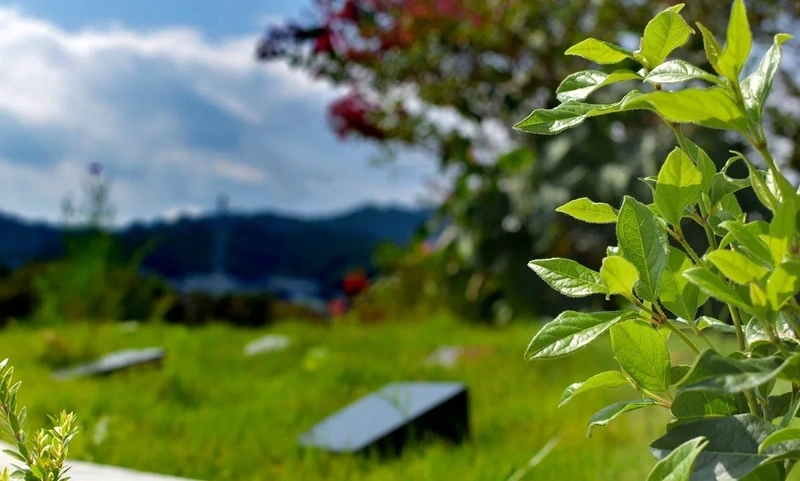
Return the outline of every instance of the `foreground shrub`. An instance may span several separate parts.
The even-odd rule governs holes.
[[[798,194],[779,168],[768,147],[762,112],[780,61],[782,44],[792,37],[780,33],[755,70],[743,79],[742,71],[753,43],[743,0],[734,1],[724,49],[702,24],[696,24],[704,40],[706,58],[717,74],[709,73],[687,62],[666,58],[695,32],[680,15],[683,3],[660,12],[646,27],[638,50],[634,52],[596,39],[586,39],[566,51],[599,64],[639,63],[641,70],[583,71],[567,76],[558,89],[559,107],[537,110],[515,126],[519,130],[542,135],[555,134],[581,124],[586,118],[633,110],[651,110],[672,128],[679,145],[669,154],[656,177],[642,179],[653,190],[653,204],[625,196],[619,208],[583,198],[570,201],[556,210],[577,219],[596,224],[615,224],[618,245],[609,247],[598,272],[567,258],[536,259],[528,265],[555,290],[571,298],[598,295],[618,297],[626,307],[613,311],[589,312],[565,311],[534,336],[525,355],[530,360],[567,356],[610,330],[611,344],[621,371],[608,371],[569,386],[562,395],[561,405],[592,389],[632,386],[639,395],[600,410],[589,420],[589,428],[606,425],[627,411],[663,408],[672,414],[666,434],[649,445],[658,461],[649,480],[784,480],[800,458],[800,429],[789,427],[800,408],[800,278],[798,231]],[[747,154],[736,151],[719,172],[705,151],[682,134],[683,122],[738,133],[762,158],[767,170],[760,170]],[[584,100],[602,86],[625,81],[642,82],[650,91],[633,90],[614,104],[590,104]],[[751,189],[772,215],[768,220],[752,219],[741,207],[737,196]],[[673,335],[697,355],[692,365],[672,365],[667,340]],[[698,316],[698,309],[712,298],[724,304],[733,325],[709,316]],[[726,356],[708,333],[715,331],[735,334],[739,350]],[[705,252],[699,252],[686,241],[684,229],[696,225],[705,232],[708,243]],[[750,176],[734,179],[727,174],[730,165],[744,163]],[[706,83],[704,88],[693,87],[665,92],[663,84]],[[779,380],[791,386],[785,393],[774,392]]]
[[[69,479],[66,475],[69,468],[64,466],[68,453],[69,444],[77,433],[76,416],[72,413],[63,412],[57,417],[50,417],[54,427],[48,430],[40,429],[30,439],[25,428],[27,411],[25,407],[18,408],[17,398],[20,382],[13,383],[13,367],[8,366],[8,358],[0,363],[0,425],[14,440],[15,448],[4,451],[24,465],[16,466],[16,470],[11,474],[6,468],[0,474],[0,481],[8,481],[12,479],[22,479],[26,481],[65,481]]]

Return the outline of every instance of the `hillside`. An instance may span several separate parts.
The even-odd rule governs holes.
[[[224,222],[228,232],[228,240],[224,255],[228,274],[244,280],[259,280],[270,274],[312,279],[324,283],[336,282],[348,268],[371,266],[373,248],[383,241],[406,243],[411,240],[417,227],[430,216],[431,211],[394,208],[380,208],[369,206],[340,215],[322,218],[300,218],[270,213],[246,214],[231,213],[224,219],[212,217],[184,218],[171,222],[137,223],[118,231],[116,235],[128,249],[135,249],[150,242],[152,246],[145,259],[144,268],[170,278],[180,278],[212,271],[214,255],[214,241],[220,222]],[[0,218],[0,262],[9,267],[15,267],[26,262],[54,257],[60,253],[61,237],[57,226],[32,223],[3,214]]]

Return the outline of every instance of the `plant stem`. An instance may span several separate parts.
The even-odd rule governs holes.
[[[740,352],[744,352],[747,348],[747,345],[738,311],[735,310],[737,309],[728,303],[727,306],[732,317],[736,334],[738,347]]]
[[[674,325],[668,320],[663,324],[682,340],[695,354],[699,354],[700,352],[699,348],[687,337],[681,331],[681,330]]]

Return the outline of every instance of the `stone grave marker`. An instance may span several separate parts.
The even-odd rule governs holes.
[[[245,356],[250,357],[258,354],[280,350],[284,349],[290,345],[291,341],[286,335],[266,335],[247,344],[244,348],[244,352]]]
[[[54,372],[56,379],[62,380],[85,377],[106,375],[137,366],[148,365],[161,365],[165,356],[165,351],[160,348],[148,348],[139,350],[133,349],[124,350],[115,352],[102,357],[93,362]]]
[[[456,442],[463,441],[469,434],[468,398],[466,385],[456,382],[401,382],[386,385],[378,391],[364,397],[325,419],[299,437],[300,446],[317,448],[336,453],[360,453],[374,449],[381,454],[398,454],[407,442],[422,435],[431,434]]]

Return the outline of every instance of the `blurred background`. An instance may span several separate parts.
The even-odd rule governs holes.
[[[612,362],[603,343],[557,365],[525,365],[523,351],[540,324],[565,309],[610,307],[602,297],[567,299],[550,290],[526,265],[531,258],[570,257],[595,270],[615,239],[613,227],[584,225],[554,211],[565,202],[583,196],[618,206],[626,193],[649,200],[649,187],[638,179],[653,175],[674,143],[671,132],[645,111],[598,118],[553,138],[515,133],[510,127],[536,108],[557,106],[554,90],[568,73],[598,67],[562,52],[584,38],[595,37],[636,50],[642,28],[655,13],[678,2],[623,0],[139,0],[19,0],[0,4],[0,358],[10,357],[24,386],[20,394],[33,426],[45,426],[47,412],[74,409],[82,426],[71,453],[76,459],[204,480],[425,479],[642,479],[652,464],[645,448],[664,420],[634,415],[586,440],[583,422],[596,410],[625,394],[602,392],[556,410],[562,389]],[[465,444],[422,443],[392,460],[330,455],[297,448],[296,437],[329,414],[385,384],[404,380],[459,380],[469,386],[472,435]],[[786,57],[769,101],[769,129],[781,164],[793,174],[800,168],[800,83],[797,41],[785,44]],[[163,367],[99,378],[56,381],[50,373],[118,350],[157,346],[166,351]],[[748,1],[756,63],[778,31],[798,34],[799,3],[789,0]],[[681,13],[691,24],[700,21],[723,39],[729,4],[715,0],[694,0]],[[713,130],[684,130],[720,166],[744,143]],[[558,432],[561,444],[532,472],[517,471]],[[677,55],[704,68],[702,38],[697,34]],[[631,84],[596,92],[592,101],[617,101]],[[249,350],[244,346],[267,335],[284,340]],[[755,212],[757,201],[744,197],[742,208]]]

